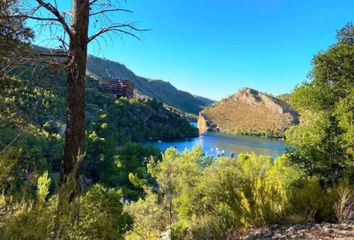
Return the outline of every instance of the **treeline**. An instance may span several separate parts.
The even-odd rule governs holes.
[[[90,103],[94,100],[99,107],[99,109],[88,125],[88,130],[96,133],[101,136],[106,136],[110,135],[116,140],[119,145],[130,141],[133,142],[140,142],[164,139],[175,139],[198,136],[198,129],[191,126],[185,118],[164,108],[162,103],[154,99],[150,100],[132,99],[121,99],[117,100],[103,96],[98,96],[95,91],[88,94],[88,102]]]

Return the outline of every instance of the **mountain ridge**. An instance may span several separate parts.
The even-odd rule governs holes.
[[[215,102],[207,98],[193,95],[186,91],[180,90],[167,81],[151,79],[139,76],[123,64],[118,62],[89,55],[87,62],[87,72],[98,79],[117,78],[129,80],[135,83],[135,87],[139,94],[154,98],[164,103],[188,113],[198,114],[205,107],[210,103]]]
[[[198,123],[198,127],[201,133],[208,131],[219,131],[234,134],[241,134],[262,135],[274,137],[282,137],[285,131],[290,125],[299,123],[299,115],[289,104],[277,98],[265,93],[260,92],[251,88],[244,88],[227,98],[225,98],[204,110],[199,114]]]

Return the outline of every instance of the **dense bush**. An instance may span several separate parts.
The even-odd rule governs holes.
[[[162,162],[156,164],[150,163],[150,171],[156,179],[159,188],[147,190],[145,200],[141,199],[127,207],[127,212],[133,215],[134,223],[134,230],[128,233],[128,238],[133,238],[137,234],[148,238],[172,229],[172,236],[178,239],[220,239],[228,230],[250,226],[260,226],[290,220],[289,215],[299,208],[293,198],[301,194],[306,195],[308,190],[301,183],[305,180],[302,171],[289,163],[287,156],[282,156],[274,160],[269,157],[252,154],[240,154],[237,160],[226,158],[220,158],[213,162],[204,157],[200,148],[195,148],[190,152],[178,153],[175,149],[171,148],[164,153]],[[303,217],[307,216],[308,212],[298,213]],[[320,205],[319,210],[325,210]],[[320,203],[325,199],[318,199]],[[159,229],[153,228],[158,225]],[[146,219],[150,219],[148,224]]]
[[[143,179],[139,181],[152,184],[153,181],[148,172],[146,166],[151,155],[156,159],[160,159],[160,154],[158,150],[150,146],[145,146],[137,144],[129,143],[125,145],[120,149],[117,150],[114,142],[110,140],[107,140],[90,135],[88,141],[87,159],[83,164],[81,173],[91,178],[95,182],[99,182],[109,187],[118,187],[123,190],[124,196],[125,198],[137,200],[143,194],[142,185],[132,179]]]
[[[25,200],[16,201],[2,194],[0,198],[0,214],[2,217],[0,221],[1,232],[0,239],[122,239],[124,233],[128,230],[131,223],[131,219],[127,214],[123,213],[122,193],[116,189],[107,189],[100,185],[94,185],[88,189],[87,193],[83,193],[78,201],[62,204],[58,204],[58,194],[48,196],[50,180],[46,174],[39,178],[38,184],[37,197]]]
[[[290,204],[290,214],[288,217],[288,221],[296,223],[313,222],[319,222],[333,220],[335,216],[334,210],[334,206],[337,196],[335,188],[324,188],[320,185],[320,181],[315,177],[303,179],[297,183],[297,188],[292,191],[289,204]]]

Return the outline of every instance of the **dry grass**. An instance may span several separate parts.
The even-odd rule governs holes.
[[[272,111],[262,103],[258,105],[253,105],[240,101],[236,101],[233,99],[228,99],[214,107],[205,110],[205,114],[224,132],[229,133],[245,133],[258,134],[277,136],[281,136],[289,124],[289,119],[285,116],[277,112]]]
[[[335,211],[338,222],[343,223],[341,222],[346,222],[352,218],[354,217],[354,193],[352,189],[347,186],[341,186],[339,189],[338,195],[338,199],[335,205]]]

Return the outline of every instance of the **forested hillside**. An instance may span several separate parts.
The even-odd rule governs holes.
[[[196,136],[197,132],[178,112],[166,109],[161,102],[155,99],[134,99],[130,100],[117,98],[105,95],[99,91],[98,81],[90,76],[87,79],[86,100],[87,98],[86,111],[87,128],[93,125],[100,115],[105,115],[109,124],[109,133],[122,136],[117,139],[117,145],[128,141],[139,142],[148,140],[165,139],[171,139],[190,136]],[[18,99],[15,101],[21,101],[21,105],[13,106],[24,115],[39,128],[46,127],[53,133],[59,133],[65,122],[65,100],[66,92],[64,72],[40,63],[37,63],[31,66],[21,66],[15,72],[21,72],[21,78],[17,80],[17,94],[13,93]]]
[[[97,79],[103,79],[118,78],[130,80],[134,82],[135,86],[139,93],[158,100],[169,105],[188,113],[198,114],[205,106],[209,105],[212,101],[205,98],[201,98],[197,96],[194,96],[187,92],[177,89],[168,82],[160,80],[153,80],[142,77],[136,75],[124,65],[113,61],[92,56],[89,56],[87,66],[88,73],[97,77]]]

